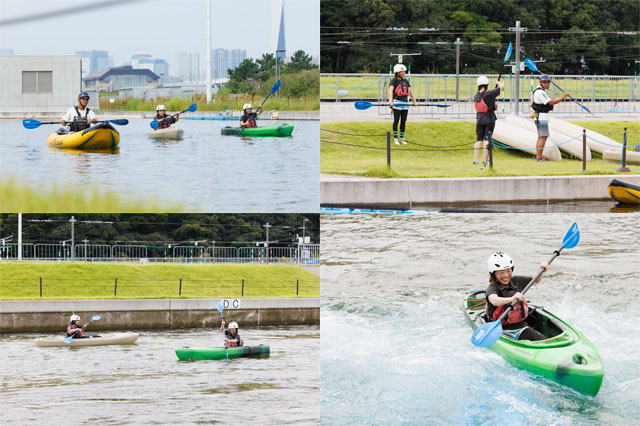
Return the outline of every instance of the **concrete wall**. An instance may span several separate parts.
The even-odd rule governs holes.
[[[321,202],[323,206],[338,205],[343,206],[400,205],[410,207],[415,204],[462,202],[495,202],[526,201],[537,202],[583,200],[610,200],[607,189],[611,180],[615,178],[640,186],[640,175],[623,175],[547,176],[533,177],[447,178],[382,179],[336,176],[321,176]]]
[[[53,113],[60,116],[70,107],[77,104],[77,96],[81,89],[81,60],[79,56],[10,56],[8,57],[0,57],[0,113],[5,115],[19,113],[36,115],[41,114]],[[52,93],[22,93],[22,71],[52,71]],[[91,100],[97,103],[97,97]],[[93,104],[90,100],[90,105],[93,109]]]
[[[150,329],[200,327],[216,327],[220,325],[220,314],[217,310],[218,299],[137,299],[132,300],[108,300],[0,301],[0,333],[60,331],[65,330],[72,312],[81,316],[83,323],[88,322],[93,315],[100,314],[102,319],[91,324],[90,330]],[[226,307],[223,313],[226,322],[237,321],[241,327],[252,326],[320,324],[319,299],[299,299],[228,299],[238,301],[238,308]]]

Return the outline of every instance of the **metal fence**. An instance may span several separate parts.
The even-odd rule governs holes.
[[[293,247],[223,247],[181,246],[153,247],[162,250],[165,256],[148,257],[148,247],[143,245],[102,245],[76,244],[73,248],[68,244],[40,244],[24,243],[22,247],[22,260],[37,261],[55,261],[118,262],[151,262],[158,263],[162,262],[181,263],[256,263],[263,264],[280,263],[289,264],[312,265],[320,263],[320,244],[304,244]],[[19,260],[18,252],[19,248],[17,243],[11,243],[0,246],[0,260]],[[75,259],[71,256],[75,253]]]
[[[604,76],[552,75],[552,80],[595,114],[615,113],[640,114],[640,79],[636,76]],[[407,76],[417,99],[447,104],[451,104],[451,108],[440,108],[421,106],[412,108],[412,114],[435,115],[433,116],[475,114],[472,100],[477,90],[476,80],[479,75],[462,75],[430,74],[415,74]],[[371,100],[384,103],[388,101],[388,85],[393,76],[388,74],[321,74],[321,101],[337,101]],[[519,97],[519,111],[526,113],[530,110],[529,105],[531,94],[538,84],[538,75],[522,74],[520,78]],[[511,76],[502,76],[505,88],[498,100],[498,112],[512,113],[515,109],[515,79]],[[555,106],[554,111],[577,116],[586,113],[575,103],[568,99]],[[559,97],[562,92],[552,85],[548,92],[552,98]],[[376,108],[380,115],[390,115],[390,109],[384,105]],[[496,80],[498,75],[488,75],[490,82]]]

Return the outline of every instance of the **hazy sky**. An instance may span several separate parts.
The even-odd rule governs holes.
[[[93,5],[109,3],[105,0],[0,0],[0,21],[18,17],[63,10],[86,10],[66,16],[54,16],[46,19],[0,27],[0,47],[13,49],[15,55],[68,55],[83,50],[108,50],[116,66],[129,61],[132,54],[146,52],[173,63],[175,53],[179,51],[195,51],[200,53],[201,69],[206,65],[206,0],[149,0],[123,4],[91,11]],[[272,27],[272,6],[276,0],[212,0],[212,48],[245,49],[249,57],[260,57],[263,53],[274,51],[271,45],[272,33],[279,29]],[[287,55],[300,49],[314,56],[319,55],[319,0],[285,0],[285,32]]]

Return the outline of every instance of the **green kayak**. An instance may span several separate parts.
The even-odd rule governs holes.
[[[176,350],[176,354],[180,360],[213,360],[226,359],[227,355],[227,350],[223,347],[193,347],[185,346]],[[254,346],[232,347],[228,348],[228,358],[234,358],[253,356],[257,357],[270,355],[270,350],[269,346],[260,345],[258,346]]]
[[[293,130],[293,126],[285,123],[281,124],[277,124],[265,126],[249,128],[233,127],[224,127],[220,130],[222,135],[251,136],[281,137],[291,136]]]
[[[570,387],[584,394],[593,396],[597,394],[602,384],[604,369],[599,353],[592,343],[578,330],[554,315],[542,308],[529,304],[529,315],[526,323],[549,338],[541,341],[515,340],[503,334],[496,343],[490,347],[512,365]],[[486,301],[485,296],[485,290],[472,292],[464,301],[463,307],[467,318],[474,330],[485,324],[484,313]]]

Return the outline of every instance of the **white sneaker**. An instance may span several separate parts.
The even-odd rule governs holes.
[[[396,145],[400,145],[398,138],[394,138],[394,142]]]
[[[401,140],[399,141],[406,145],[407,143],[405,139],[403,138],[398,139]]]

